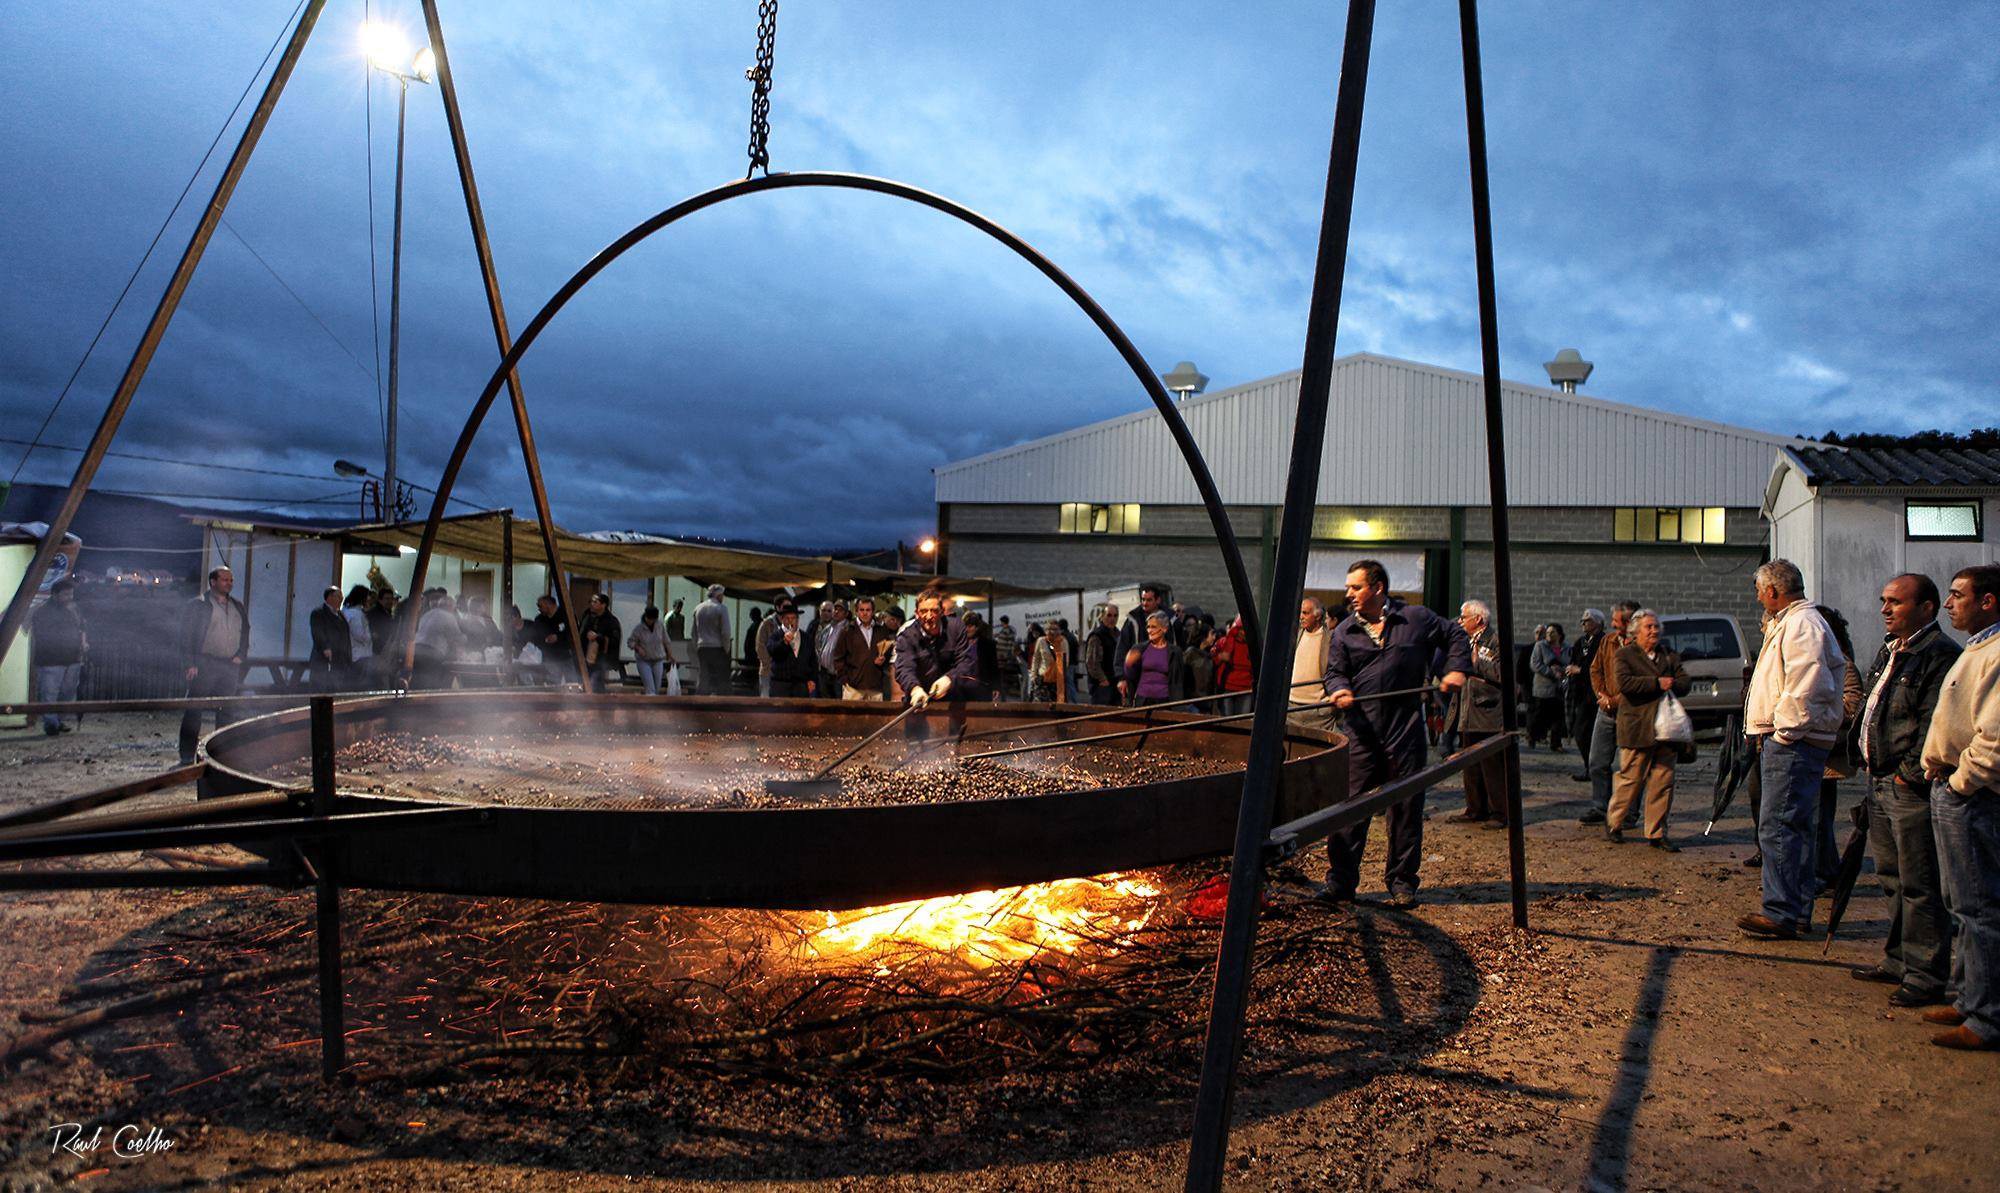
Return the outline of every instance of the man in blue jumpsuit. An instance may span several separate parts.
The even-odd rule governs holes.
[[[1457,622],[1387,595],[1387,569],[1378,561],[1363,559],[1350,566],[1345,585],[1350,611],[1330,636],[1324,684],[1332,704],[1345,712],[1349,749],[1350,799],[1424,768],[1427,749],[1423,697],[1415,694],[1370,701],[1356,699],[1425,685],[1440,651],[1444,659],[1441,686],[1447,696],[1463,686],[1472,663],[1468,636]],[[1414,906],[1421,857],[1424,792],[1387,810],[1388,852],[1385,873],[1389,907]],[[1324,898],[1337,904],[1351,901],[1356,893],[1370,822],[1366,820],[1328,839],[1329,873]]]

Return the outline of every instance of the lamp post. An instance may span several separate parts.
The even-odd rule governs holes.
[[[400,326],[400,264],[402,243],[404,152],[408,84],[412,82],[429,83],[435,74],[435,56],[428,45],[409,58],[407,40],[401,30],[385,23],[369,22],[362,26],[362,42],[371,68],[396,79],[399,85],[393,213],[391,287],[391,320],[387,388],[387,415],[383,493],[386,521],[397,521],[401,513],[400,491],[397,479],[397,447]]]
[[[918,543],[918,551],[929,558],[931,565],[931,572],[933,576],[938,575],[938,556],[939,544],[936,538],[931,536],[927,536]]]

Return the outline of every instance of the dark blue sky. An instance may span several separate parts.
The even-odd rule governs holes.
[[[2000,423],[2000,128],[1989,115],[2000,86],[2000,10],[1991,5],[1522,3],[1489,4],[1483,23],[1505,375],[1534,382],[1557,347],[1575,345],[1598,364],[1587,393],[1773,431],[1956,429]],[[689,219],[628,256],[561,316],[522,369],[559,520],[578,529],[633,527],[807,544],[870,543],[920,534],[931,518],[929,469],[941,462],[1143,406],[1144,396],[1097,332],[1028,266],[947,218],[877,196],[795,192],[754,198]],[[1190,357],[1222,387],[1297,367],[1322,193],[1343,5],[789,4],[779,18],[772,166],[886,174],[958,199],[1023,235],[1091,291],[1161,370]],[[119,439],[119,449],[324,474],[324,482],[112,461],[100,485],[272,499],[334,493],[333,457],[380,464],[381,442],[370,297],[364,81],[357,1],[331,3],[233,204],[196,278]],[[29,437],[292,6],[244,3],[10,5],[0,65],[12,111],[0,131],[7,236],[0,239],[0,426]],[[517,328],[593,252],[657,209],[743,173],[755,4],[556,4],[444,1],[441,6],[504,291]],[[1476,370],[1478,357],[1454,4],[1381,6],[1340,346]],[[403,471],[431,482],[495,359],[435,88],[410,95],[403,327]],[[52,443],[86,441],[192,224],[189,202],[54,422]],[[509,423],[496,417],[476,445],[463,496],[528,509]],[[394,85],[375,81],[373,103],[380,316],[385,337]],[[38,451],[21,478],[64,481],[76,456]],[[417,4],[375,0],[373,11],[419,32]],[[304,301],[304,311],[242,243],[246,240]],[[205,197],[234,130],[194,192]]]

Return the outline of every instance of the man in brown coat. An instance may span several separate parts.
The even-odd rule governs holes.
[[[1679,849],[1666,836],[1665,824],[1673,796],[1674,770],[1683,745],[1658,741],[1654,725],[1664,694],[1686,695],[1692,685],[1677,653],[1661,645],[1661,627],[1656,613],[1642,609],[1632,616],[1633,641],[1619,648],[1611,663],[1620,699],[1616,714],[1616,735],[1620,753],[1620,765],[1607,817],[1609,841],[1623,843],[1622,822],[1643,794],[1646,838],[1653,847],[1675,853]]]
[[[893,631],[875,621],[873,599],[863,596],[854,602],[852,619],[841,623],[834,632],[840,634],[833,652],[835,673],[841,685],[841,697],[848,700],[880,701],[885,699],[887,660],[893,641]]]
[[[1591,779],[1593,808],[1578,820],[1583,825],[1604,824],[1613,790],[1613,775],[1617,765],[1616,716],[1619,700],[1611,668],[1612,660],[1619,649],[1630,642],[1629,629],[1632,616],[1639,608],[1637,602],[1626,600],[1612,606],[1610,627],[1604,635],[1593,658],[1589,678],[1597,709],[1586,756],[1586,769]]]

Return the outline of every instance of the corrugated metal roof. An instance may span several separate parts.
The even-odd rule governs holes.
[[[1790,452],[1810,484],[1897,487],[2000,486],[2000,451],[1988,449],[1858,448],[1812,444],[1793,448]]]
[[[1775,449],[1804,441],[1508,381],[1503,386],[1511,503],[1544,506],[1694,505],[1759,506]],[[1318,497],[1319,504],[1482,505],[1487,503],[1482,380],[1472,374],[1365,353],[1336,360],[1331,385],[1333,400]],[[1152,408],[943,466],[935,473],[937,502],[1132,501],[1161,504],[1196,504],[1199,497],[1161,418]],[[1296,371],[1184,401],[1179,409],[1206,458],[1226,503],[1281,505],[1300,376]]]

